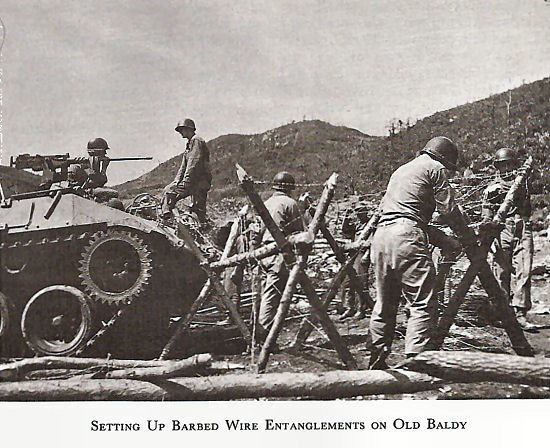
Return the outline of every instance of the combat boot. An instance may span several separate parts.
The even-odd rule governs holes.
[[[521,328],[525,331],[536,331],[537,329],[537,325],[535,325],[528,321],[526,315],[526,309],[518,307],[515,307],[514,310],[516,317],[517,321]]]

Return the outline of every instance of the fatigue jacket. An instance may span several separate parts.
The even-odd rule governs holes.
[[[283,192],[276,191],[265,203],[265,205],[277,225],[281,230],[285,236],[304,230],[303,220],[300,208],[298,202]],[[264,226],[260,231],[263,236],[262,240],[264,243],[269,242],[273,242],[274,240],[268,230],[267,232]]]
[[[185,151],[183,151],[181,165],[172,184],[184,186],[184,188],[190,188],[194,190],[209,190],[212,178],[209,160],[209,150],[204,139],[194,134],[187,142]]]
[[[437,210],[443,216],[447,215],[455,208],[454,192],[448,181],[447,170],[442,163],[426,154],[422,154],[398,168],[392,175],[388,184],[387,189],[380,206],[381,214],[379,225],[384,223],[388,224],[400,218],[408,218],[418,223],[421,227],[425,228],[432,217],[433,212]]]

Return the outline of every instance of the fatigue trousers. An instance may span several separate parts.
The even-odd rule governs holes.
[[[235,304],[238,311],[240,308],[241,293],[244,274],[244,265],[241,264],[227,269],[224,272],[223,280],[224,288],[230,298]],[[234,249],[231,253],[231,255],[241,253],[245,251],[245,244],[244,237],[241,233],[236,239]]]
[[[283,260],[281,255],[276,255],[262,260],[262,265],[265,275],[262,279],[262,290],[258,321],[261,333],[267,333],[272,325],[275,316],[287,281],[289,273]]]
[[[437,302],[434,292],[435,269],[429,252],[426,233],[412,220],[401,218],[388,225],[381,225],[375,232],[371,248],[371,261],[375,270],[377,296],[370,323],[370,331],[372,339],[371,354],[371,366],[375,360],[382,361],[389,355],[394,335],[397,312],[401,294],[405,298],[410,313],[405,340],[405,353],[412,355],[426,350],[437,319]]]
[[[526,311],[531,308],[531,273],[532,269],[534,248],[531,225],[527,220],[510,218],[506,222],[505,227],[493,245],[493,256],[492,263],[493,271],[498,282],[509,298],[511,306]],[[512,288],[512,279],[514,280]]]
[[[345,308],[355,311],[365,311],[367,308],[367,303],[363,303],[361,299],[361,295],[357,294],[351,287],[351,283],[349,278],[347,275],[341,285],[340,294],[341,301]],[[360,262],[365,251],[361,251],[354,262],[352,267],[355,269],[358,278],[362,284],[367,295],[370,293],[368,291],[369,279],[368,271],[370,263],[366,265]]]
[[[163,190],[162,209],[163,213],[171,211],[178,201],[187,197],[192,196],[192,202],[190,210],[195,213],[200,221],[204,221],[206,217],[206,209],[207,197],[209,189],[199,188],[185,188],[181,185],[171,183]]]

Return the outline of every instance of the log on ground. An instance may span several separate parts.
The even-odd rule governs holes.
[[[31,358],[0,365],[0,381],[16,381],[24,378],[27,373],[37,370],[58,369],[84,369],[103,368],[107,371],[121,369],[150,368],[156,367],[165,368],[172,366],[179,361],[137,360],[121,360],[96,358],[52,357],[45,357]],[[205,364],[211,362],[211,356],[207,354],[201,354],[189,358],[185,361],[191,366],[195,366],[197,362]],[[181,368],[181,363],[177,365]]]
[[[513,355],[476,352],[454,351],[427,351],[420,354],[406,362],[405,366],[409,369],[453,381],[462,382],[474,382],[487,381],[530,385],[535,386],[550,386],[550,360],[545,358],[531,358]]]
[[[311,373],[236,374],[196,378],[187,378],[161,379],[151,382],[123,379],[97,379],[28,381],[4,383],[0,383],[0,400],[11,401],[63,401],[118,400],[145,401],[172,400],[216,400],[249,399],[267,397],[289,398],[294,397],[305,397],[321,399],[332,399],[365,395],[410,393],[437,388],[444,384],[442,380],[418,373],[399,370],[392,371],[335,371],[317,374]]]

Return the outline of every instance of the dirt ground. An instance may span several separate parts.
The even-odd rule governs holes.
[[[267,372],[319,372],[344,368],[336,353],[321,329],[314,330],[304,346],[297,353],[290,348],[304,314],[304,302],[300,300],[292,305],[290,315],[283,329],[278,341],[280,352],[270,356]],[[514,354],[505,332],[494,323],[487,323],[491,316],[483,316],[483,307],[474,307],[476,303],[486,304],[487,296],[475,283],[469,293],[457,320],[443,346],[443,350],[458,350],[481,351]],[[550,357],[550,241],[538,234],[535,238],[535,248],[534,271],[532,289],[533,307],[528,316],[529,320],[539,326],[536,332],[526,333],[527,338],[535,350],[537,357]],[[515,385],[483,383],[481,384],[455,384],[443,386],[437,390],[406,395],[396,395],[359,397],[355,399],[449,399],[490,398],[533,398],[550,397],[550,388],[539,388]],[[366,347],[369,321],[369,315],[363,319],[349,318],[341,321],[337,311],[337,303],[332,303],[329,314],[362,369],[367,367],[369,353]],[[403,361],[404,337],[406,329],[406,319],[402,307],[398,315],[398,320],[392,353],[388,359],[389,366],[395,366]],[[246,372],[253,371],[253,355],[240,353],[237,346],[233,355],[221,355],[222,359],[246,365]],[[464,258],[451,273],[454,275],[453,281],[458,281],[467,262]],[[215,320],[221,318],[217,313],[212,313],[199,318],[205,323],[215,324]],[[374,291],[371,287],[371,292],[374,297]]]

